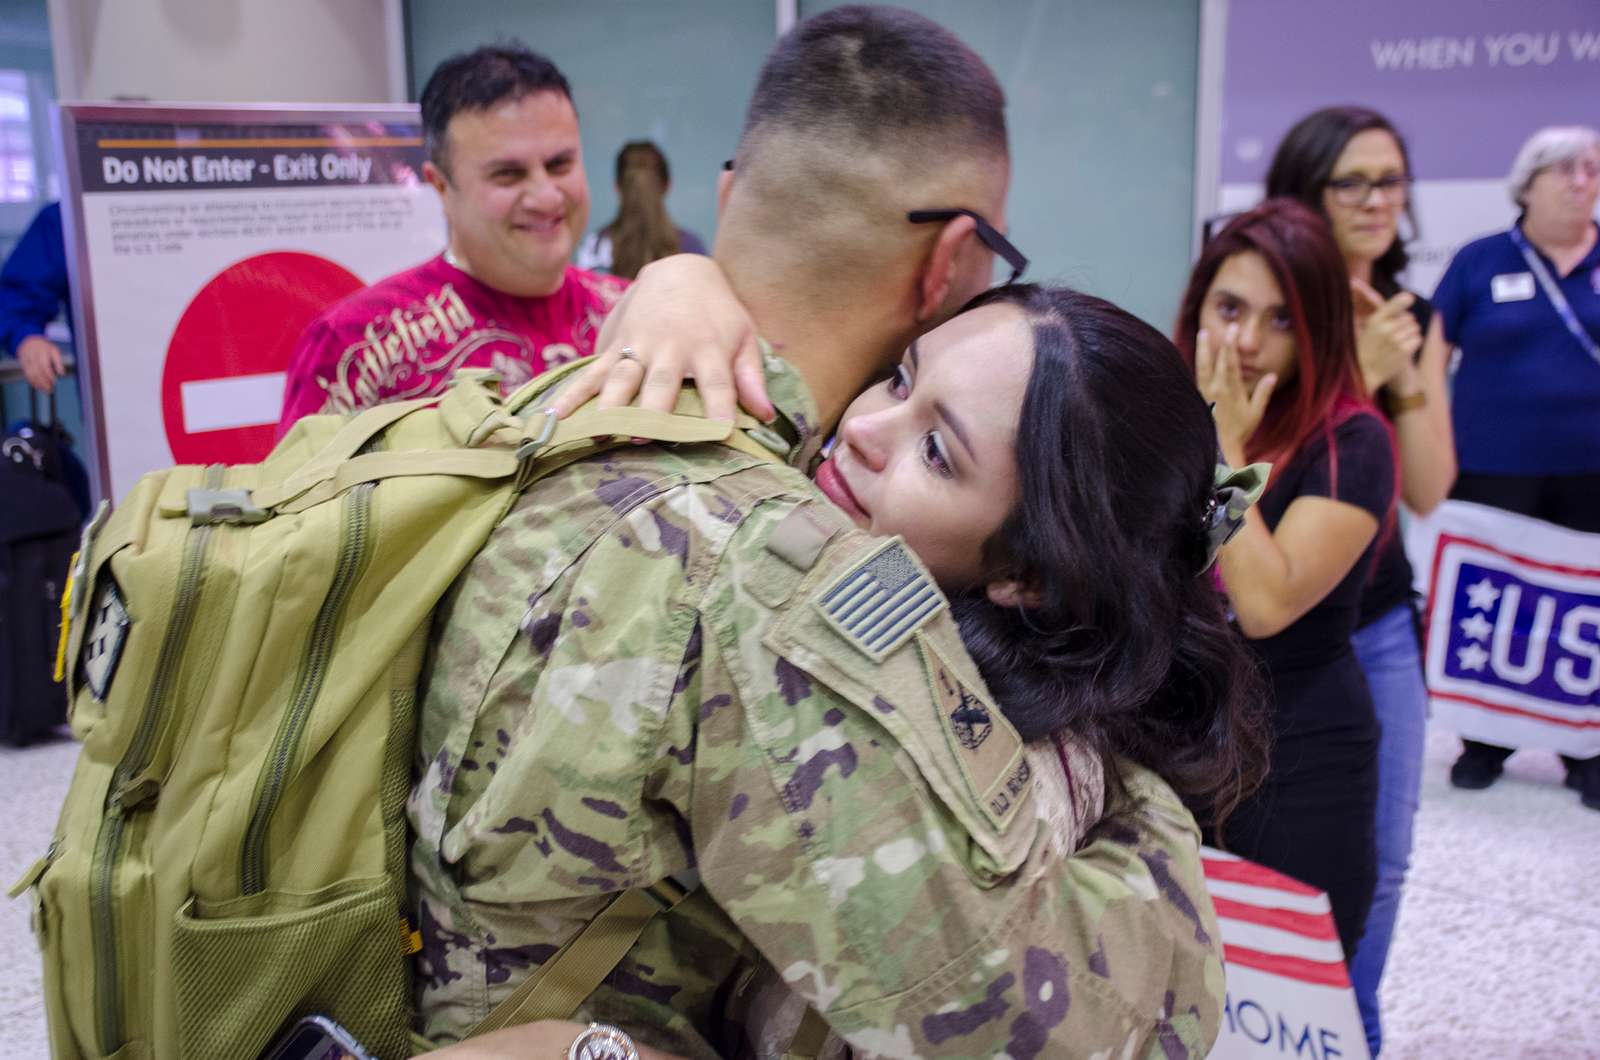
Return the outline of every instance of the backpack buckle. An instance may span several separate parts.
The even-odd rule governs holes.
[[[781,459],[787,460],[795,448],[790,442],[779,433],[771,428],[764,425],[745,429],[745,435],[770,450]]]
[[[227,523],[234,524],[251,524],[263,522],[270,518],[271,512],[255,505],[248,490],[239,489],[225,490],[196,488],[187,491],[187,513],[194,525]]]
[[[536,437],[526,438],[520,443],[515,452],[518,468],[515,486],[519,492],[529,486],[534,479],[534,459],[549,443],[554,436],[558,425],[558,419],[553,409],[539,410],[545,417],[545,422]]]
[[[517,450],[516,454],[518,461],[524,461],[530,458],[547,445],[555,434],[559,422],[555,409],[545,409],[536,414],[545,416],[545,422],[536,437],[523,441]]]

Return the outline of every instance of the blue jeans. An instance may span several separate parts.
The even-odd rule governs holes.
[[[1382,730],[1379,748],[1379,773],[1376,830],[1378,871],[1377,885],[1363,935],[1350,966],[1351,979],[1372,1056],[1378,1056],[1382,1041],[1378,991],[1394,932],[1404,880],[1413,846],[1413,821],[1419,802],[1427,710],[1427,699],[1412,608],[1403,603],[1354,633],[1351,641],[1367,681]]]

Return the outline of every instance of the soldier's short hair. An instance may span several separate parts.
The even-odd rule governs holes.
[[[923,16],[899,8],[875,6],[846,6],[809,18],[785,35],[765,62],[746,117],[740,148],[774,128],[879,141],[899,137],[927,138],[930,133],[947,144],[954,138],[975,148],[1006,154],[1005,95],[991,70],[978,55],[951,32]]]
[[[473,51],[455,55],[441,63],[430,76],[420,99],[425,145],[429,159],[443,171],[448,172],[448,125],[459,112],[486,110],[504,101],[516,101],[539,92],[555,92],[571,101],[569,81],[551,60],[518,42],[478,47]]]
[[[763,65],[733,163],[736,174],[718,224],[718,256],[736,255],[742,273],[760,270],[770,281],[820,301],[859,295],[863,276],[877,276],[923,254],[936,231],[907,223],[907,211],[951,207],[990,210],[1003,203],[1009,172],[1004,93],[986,63],[955,35],[925,17],[896,8],[852,6],[834,9],[807,20],[785,35]]]

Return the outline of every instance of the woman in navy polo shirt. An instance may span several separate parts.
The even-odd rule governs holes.
[[[1434,294],[1436,313],[1427,342],[1436,354],[1458,347],[1462,355],[1453,388],[1453,417],[1460,471],[1451,497],[1514,511],[1579,531],[1600,533],[1600,229],[1593,216],[1600,193],[1600,134],[1589,127],[1540,129],[1520,150],[1509,180],[1511,195],[1523,212],[1511,230],[1471,242],[1457,253]],[[1466,740],[1464,752],[1451,769],[1453,785],[1478,790],[1494,783],[1512,749]],[[1584,806],[1600,811],[1600,757],[1580,760],[1565,757],[1568,786],[1579,789]]]

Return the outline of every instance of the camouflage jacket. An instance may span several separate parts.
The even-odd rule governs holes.
[[[903,542],[866,535],[825,502],[802,472],[820,449],[809,396],[791,368],[769,361],[771,395],[800,439],[786,468],[719,447],[622,447],[536,482],[501,525],[441,605],[424,683],[417,780],[410,799],[413,877],[423,944],[417,966],[419,1031],[439,1045],[460,1038],[619,892],[697,868],[702,886],[669,915],[659,917],[575,1018],[616,1022],[653,1046],[698,1058],[781,1055],[786,993],[818,1009],[833,1030],[832,1053],[888,1057],[1205,1056],[1218,1028],[1223,989],[1220,950],[1193,821],[1160,779],[1126,766],[1124,791],[1079,847],[1098,810],[1099,767],[1081,751],[1026,748],[997,709],[963,648],[946,602]]]

